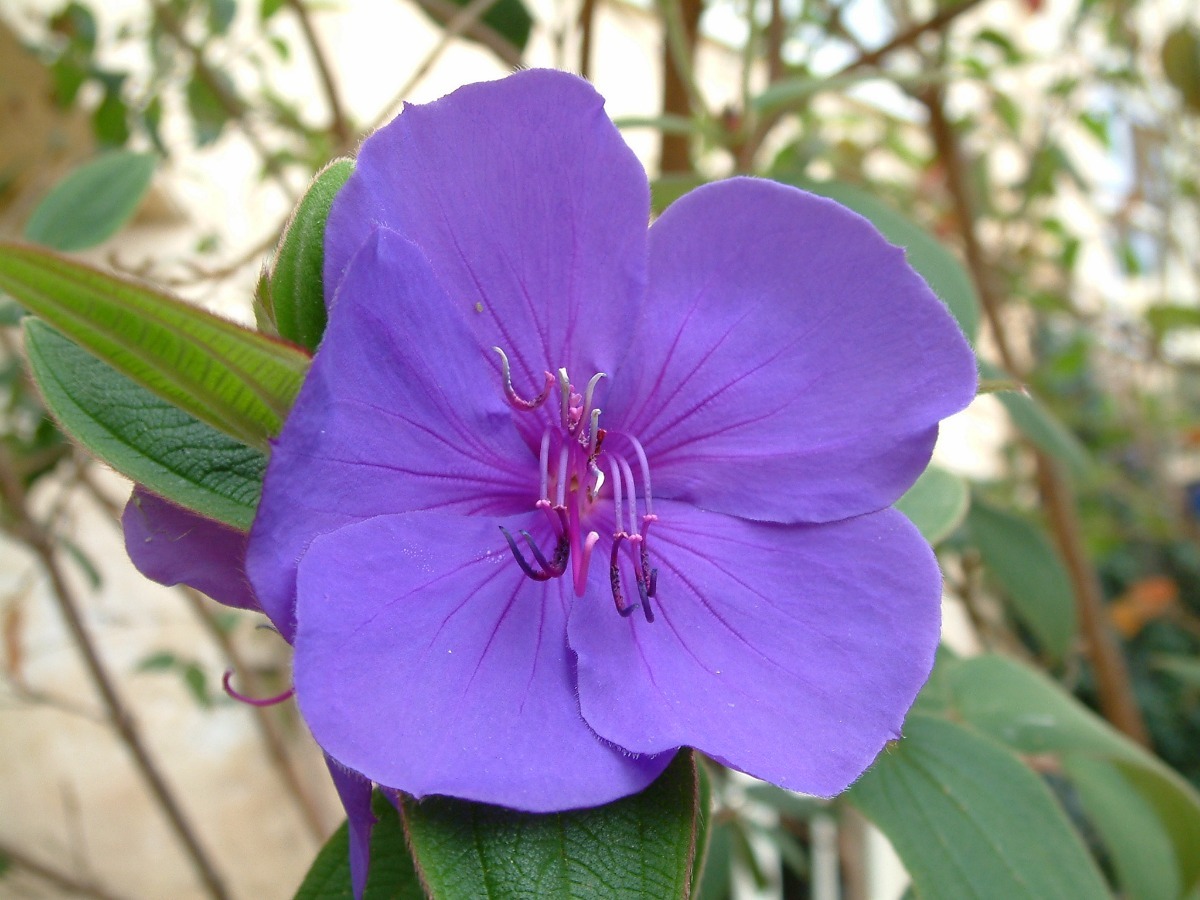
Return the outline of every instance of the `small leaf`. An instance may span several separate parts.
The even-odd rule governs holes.
[[[100,244],[118,231],[132,216],[147,191],[156,163],[154,154],[114,151],[78,168],[55,186],[36,208],[25,226],[24,235],[28,240],[62,251],[77,251]]]
[[[213,87],[198,74],[194,74],[187,84],[186,98],[197,145],[203,147],[216,141],[230,117],[230,113]],[[221,78],[221,86],[232,92],[232,85],[224,74],[210,71],[209,77]]]
[[[425,900],[425,894],[420,885],[408,849],[396,809],[378,790],[372,798],[372,809],[378,820],[372,831],[370,851],[370,870],[363,900]],[[344,822],[319,852],[295,895],[295,900],[353,900],[350,871],[348,826]]]
[[[142,388],[38,320],[30,318],[24,322],[25,343],[31,369],[51,413],[66,432],[104,462],[155,493],[179,505],[242,530],[249,530],[258,501],[266,462],[265,454],[231,439]]]
[[[269,312],[281,337],[314,351],[323,335],[326,322],[326,311],[323,271],[325,226],[333,200],[354,170],[354,162],[349,159],[339,159],[332,162],[315,177],[294,212],[285,230],[268,278],[266,290],[270,305]]]
[[[689,897],[699,817],[698,786],[695,762],[690,752],[682,751],[657,781],[640,794],[597,808],[539,816],[437,796],[419,802],[405,798],[402,808],[407,831],[421,877],[433,896],[447,900],[469,900],[477,897],[613,900],[664,900]]]
[[[265,449],[267,440],[278,433],[310,362],[305,352],[252,331],[130,281],[121,280],[84,265],[32,248],[0,244],[0,289],[128,377],[201,420],[248,445]]]
[[[917,527],[932,546],[938,544],[952,533],[964,519],[970,504],[969,490],[963,479],[941,468],[930,465],[917,481],[895,504]]]
[[[928,232],[890,206],[859,187],[845,183],[829,181],[815,182],[802,179],[791,179],[796,186],[833,199],[870,220],[890,242],[905,248],[908,263],[919,273],[948,308],[969,340],[974,341],[979,325],[979,300],[970,276],[952,252]]]
[[[972,504],[967,520],[972,538],[991,574],[1010,600],[1013,612],[1031,631],[1042,649],[1055,660],[1062,660],[1069,651],[1077,631],[1073,589],[1068,575],[1056,552],[1042,530],[1024,519],[976,500]]]
[[[1060,807],[1040,779],[1002,746],[959,725],[922,714],[912,714],[905,723],[905,738],[885,752],[849,792],[846,798],[887,835],[913,879],[916,894],[923,897],[1009,900],[1016,897],[1070,900],[1110,897],[1103,879]]]
[[[174,654],[165,651],[161,651],[153,654],[140,661],[137,667],[137,671],[145,672],[148,671],[166,671],[175,667],[178,661]]]

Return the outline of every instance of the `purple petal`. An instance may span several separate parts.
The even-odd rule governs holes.
[[[400,116],[362,144],[355,172],[332,207],[326,234],[326,295],[337,285],[351,256],[377,223],[400,232],[421,247],[456,308],[469,313],[482,346],[500,345],[512,358],[516,386],[540,388],[544,371],[571,364],[587,371],[580,378],[610,369],[645,285],[649,191],[644,171],[603,110],[603,100],[587,82],[563,72],[531,69],[499,81],[469,85],[428,105],[407,105]]]
[[[369,874],[371,833],[377,820],[372,811],[372,783],[361,775],[348,769],[326,754],[325,760],[340,800],[347,815],[349,843],[349,856],[352,886],[355,897],[362,899]]]
[[[352,261],[339,292],[337,308],[302,389],[272,453],[250,545],[247,567],[265,612],[289,640],[294,628],[295,573],[298,561],[314,537],[363,518],[418,509],[444,509],[505,514],[528,509],[537,493],[538,458],[512,426],[496,356],[485,357],[435,281],[417,248],[391,231],[377,230]]]
[[[975,394],[975,359],[956,324],[928,287],[867,220],[828,200],[764,180],[735,179],[699,188],[672,205],[650,231],[651,278],[647,303],[626,359],[602,402],[609,424],[640,438],[652,463],[654,493],[722,512],[767,521],[829,521],[879,509],[897,500],[928,463],[939,420],[964,407]]]
[[[301,562],[294,674],[298,704],[315,738],[330,755],[373,780],[416,795],[444,794],[538,813],[597,805],[640,791],[665,767],[671,755],[634,757],[599,740],[580,716],[575,688],[574,659],[564,640],[570,598],[568,578],[538,583],[523,576],[497,527],[504,524],[513,532],[530,525],[544,548],[549,542],[541,517],[500,520],[429,513],[374,518],[317,539]]]
[[[828,797],[843,790],[871,763],[886,741],[898,737],[905,714],[931,669],[939,634],[940,576],[933,554],[912,525],[893,509],[823,526],[756,523],[664,502],[650,536],[651,563],[659,567],[655,621],[615,616],[610,597],[598,591],[575,604],[569,621],[569,643],[577,654],[582,714],[598,734],[634,752],[655,753],[682,745],[692,746],[735,768],[790,789]]]
[[[260,607],[245,575],[247,534],[177,506],[137,486],[126,505],[122,518],[127,552],[137,569],[149,579],[165,586],[185,584],[228,606],[258,611]]]

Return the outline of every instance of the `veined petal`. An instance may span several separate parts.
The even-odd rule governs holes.
[[[537,812],[598,805],[641,790],[664,768],[671,756],[634,757],[598,739],[580,716],[575,692],[574,659],[564,639],[570,598],[568,578],[536,583],[521,574],[497,526],[505,525],[515,534],[525,526],[546,546],[549,536],[542,517],[494,518],[414,513],[374,518],[317,538],[301,562],[294,674],[298,704],[315,738],[330,755],[373,780],[418,796],[443,794]]]
[[[505,514],[528,509],[537,495],[537,457],[512,426],[511,411],[505,404],[498,365],[477,348],[458,312],[450,305],[417,248],[393,232],[377,229],[351,262],[338,295],[338,307],[270,459],[246,564],[263,609],[288,640],[292,635],[296,564],[314,537],[363,518],[418,509],[438,509]]]
[[[245,573],[247,534],[177,506],[136,485],[123,513],[122,520],[127,552],[137,569],[149,579],[165,586],[185,584],[228,606],[256,611],[260,608]]]
[[[650,230],[650,291],[626,360],[613,378],[605,406],[608,421],[639,437],[653,465],[655,494],[688,501],[705,508],[769,522],[830,521],[880,509],[897,500],[928,463],[939,420],[964,407],[975,394],[975,358],[953,319],[919,276],[867,220],[829,200],[769,181],[741,178],[702,187],[674,203]]]
[[[399,118],[364,141],[354,173],[333,204],[327,227],[325,280],[327,296],[339,282],[348,260],[376,224],[397,230],[422,248],[452,304],[469,316],[481,346],[500,345],[512,358],[515,384],[538,391],[546,367],[569,366],[589,373],[610,370],[645,283],[649,190],[643,169],[604,112],[602,97],[581,78],[562,72],[531,69],[494,82],[468,85],[430,104],[406,106]]]
[[[840,792],[868,767],[887,740],[899,737],[904,716],[930,671],[939,635],[941,578],[933,555],[912,524],[892,509],[822,526],[757,523],[669,503],[662,503],[651,550],[658,569],[656,621],[614,616],[611,599],[598,590],[574,604],[569,623],[569,643],[577,654],[580,701],[584,717],[600,735],[634,752],[655,753],[683,745],[695,747],[732,767],[787,788],[827,797]]]

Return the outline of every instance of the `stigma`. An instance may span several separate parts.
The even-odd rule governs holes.
[[[600,426],[602,411],[596,404],[596,390],[606,373],[594,373],[580,393],[565,368],[546,372],[542,391],[529,400],[514,388],[508,356],[497,346],[504,395],[515,412],[543,416],[544,422],[538,453],[539,494],[534,506],[547,517],[555,542],[548,552],[539,546],[528,530],[518,531],[519,539],[502,526],[501,531],[518,566],[530,580],[546,581],[569,574],[577,597],[585,593],[593,553],[603,537],[587,525],[600,517],[593,513],[598,504],[610,504],[613,526],[608,556],[608,579],[617,613],[626,618],[640,608],[648,623],[655,620],[652,601],[656,599],[658,570],[652,567],[647,534],[656,517],[653,511],[649,463],[642,445],[634,436],[621,432],[609,432]],[[636,590],[636,602],[628,589],[631,578]]]

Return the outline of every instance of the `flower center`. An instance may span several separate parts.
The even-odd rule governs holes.
[[[634,436],[621,432],[609,432],[599,426],[601,410],[594,405],[594,393],[605,373],[594,374],[581,395],[564,368],[545,373],[545,384],[540,394],[529,400],[518,394],[512,384],[509,360],[501,348],[493,348],[500,357],[504,392],[510,405],[520,413],[534,413],[545,406],[550,413],[542,434],[539,453],[539,498],[534,506],[546,514],[556,541],[548,556],[525,529],[518,532],[533,560],[532,564],[515,537],[504,526],[500,527],[514,558],[526,576],[541,582],[565,575],[569,562],[576,596],[584,595],[592,553],[601,536],[596,530],[584,530],[592,507],[601,500],[605,487],[610,485],[614,525],[609,559],[609,580],[616,609],[625,618],[640,607],[649,623],[655,620],[650,600],[656,597],[658,569],[651,567],[647,539],[650,526],[658,518],[653,514],[649,464],[643,447]],[[624,593],[631,571],[640,602],[628,603]],[[547,405],[557,388],[558,403]]]

